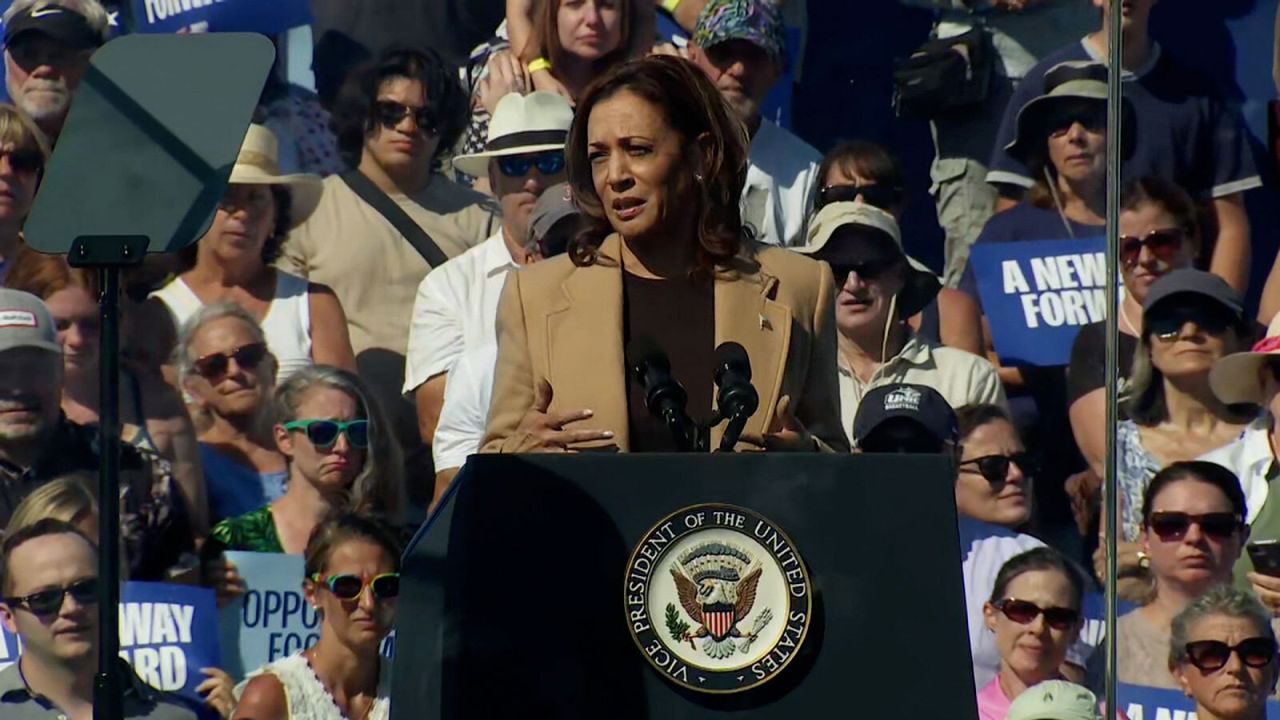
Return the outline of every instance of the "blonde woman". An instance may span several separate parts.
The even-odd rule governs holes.
[[[3,534],[7,537],[40,520],[48,518],[70,523],[92,540],[99,535],[97,495],[93,487],[96,478],[87,473],[78,472],[61,476],[41,486],[25,497],[11,516]]]
[[[37,189],[50,153],[46,138],[30,119],[13,105],[0,102],[0,192],[6,197],[0,204],[0,286],[5,286],[6,274],[22,242],[21,229],[31,209]]]

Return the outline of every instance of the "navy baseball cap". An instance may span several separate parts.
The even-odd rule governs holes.
[[[859,404],[853,427],[854,443],[859,449],[870,452],[938,452],[924,448],[940,448],[944,442],[958,442],[958,428],[955,412],[946,400],[932,387],[913,384],[894,384],[874,388],[867,393]]]
[[[70,48],[77,50],[89,50],[103,45],[104,39],[89,23],[85,16],[69,8],[49,3],[38,3],[18,13],[5,24],[4,43],[6,48],[10,47],[18,37],[30,33],[40,33]]]

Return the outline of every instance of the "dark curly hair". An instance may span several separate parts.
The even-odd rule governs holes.
[[[278,185],[269,185],[275,208],[275,224],[271,234],[267,237],[261,252],[261,258],[264,265],[271,266],[279,257],[289,231],[289,220],[292,209],[292,196],[286,188]],[[178,272],[184,272],[194,267],[197,263],[199,241],[185,247],[177,253],[178,262],[177,264]]]
[[[342,86],[332,110],[331,127],[337,139],[340,156],[349,167],[354,168],[359,164],[367,135],[378,127],[372,110],[380,88],[387,80],[404,77],[422,83],[427,96],[427,105],[433,109],[438,119],[438,143],[435,156],[431,160],[433,169],[439,170],[443,155],[456,144],[469,119],[469,100],[454,72],[434,50],[399,46],[386,49],[374,60],[354,70]]]
[[[687,148],[704,135],[710,140],[702,180],[688,183],[697,189],[691,200],[696,204],[698,254],[694,276],[710,276],[718,266],[723,267],[739,253],[746,230],[741,221],[739,203],[747,172],[748,139],[744,125],[732,114],[716,88],[696,66],[683,59],[666,56],[653,56],[620,64],[591,84],[580,98],[566,149],[568,174],[575,201],[585,216],[587,228],[570,244],[569,255],[577,266],[593,265],[598,259],[598,249],[603,240],[612,230],[594,185],[588,150],[588,125],[593,106],[623,91],[630,92],[660,108],[667,121]]]

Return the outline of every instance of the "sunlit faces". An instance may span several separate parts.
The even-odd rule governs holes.
[[[1173,296],[1158,303],[1145,314],[1144,321],[1148,335],[1152,365],[1167,377],[1182,377],[1208,373],[1218,359],[1238,349],[1240,341],[1234,329],[1235,318],[1229,310],[1215,302],[1197,295],[1184,294]]]
[[[1042,612],[1025,624],[1014,620],[989,602],[984,607],[985,625],[995,634],[995,642],[1004,666],[1028,683],[1032,683],[1055,676],[1065,658],[1067,650],[1075,641],[1080,629],[1079,618],[1071,627],[1055,628]],[[1026,571],[1009,582],[1003,599],[1012,599],[1032,603],[1041,609],[1064,608],[1079,611],[1071,582],[1059,569]]]
[[[819,194],[819,206],[833,202],[846,201],[869,204],[884,210],[894,216],[895,220],[899,219],[901,196],[897,189],[887,186],[863,175],[848,163],[834,163],[823,179]]]
[[[6,87],[15,104],[37,122],[61,118],[66,114],[72,97],[79,85],[88,66],[90,51],[75,50],[38,32],[28,32],[19,36],[5,51]]]
[[[627,90],[621,90],[610,97],[600,100],[591,110],[588,122],[588,154],[594,187],[610,225],[628,241],[641,242],[676,232],[690,217],[692,206],[689,200],[693,190],[692,175],[698,172],[698,161],[685,152],[684,139],[671,127],[660,107]]]
[[[0,352],[0,441],[30,442],[40,437],[57,423],[59,417],[63,374],[62,363],[55,353],[37,348],[23,347]]]
[[[1218,718],[1240,718],[1263,717],[1265,700],[1270,695],[1275,684],[1277,670],[1275,660],[1262,667],[1249,667],[1237,652],[1232,652],[1225,665],[1216,670],[1202,671],[1187,659],[1172,668],[1174,676],[1183,690],[1203,708]],[[1187,642],[1218,641],[1234,647],[1242,641],[1267,635],[1251,618],[1222,615],[1208,615],[1193,623],[1187,630]]]
[[[492,160],[490,164],[490,182],[495,194],[499,198],[504,223],[510,224],[520,243],[527,237],[531,212],[538,198],[547,187],[564,181],[567,177],[562,150],[546,153],[538,153],[516,156],[512,159]],[[555,169],[551,174],[544,173],[545,169]]]
[[[345,493],[364,466],[366,450],[354,446],[346,433],[338,434],[336,442],[327,447],[319,447],[310,440],[306,432],[299,430],[290,431],[277,424],[275,433],[278,449],[290,459],[290,463],[322,492]],[[324,385],[315,385],[304,394],[295,412],[296,417],[301,420],[315,419],[348,421],[363,417],[356,399],[344,391]]]
[[[439,137],[434,128],[424,128],[419,125],[416,118],[419,111],[428,107],[426,88],[421,81],[403,77],[393,77],[383,82],[377,93],[376,100],[397,103],[414,111],[405,113],[392,127],[377,121],[365,137],[364,150],[379,166],[389,170],[405,170],[431,162],[438,147]]]
[[[55,613],[37,614],[28,609],[7,604],[0,606],[0,616],[6,629],[21,636],[24,644],[23,652],[35,655],[47,662],[62,664],[90,659],[96,651],[97,604],[91,602],[81,603],[68,593]],[[10,555],[7,571],[11,580],[6,588],[8,597],[24,597],[44,590],[65,588],[82,580],[97,578],[97,556],[88,540],[77,535],[66,533],[40,536],[21,543]]]
[[[559,42],[564,51],[587,61],[594,61],[616,50],[622,42],[622,21],[621,0],[561,0],[557,12],[557,30]]]
[[[1195,253],[1193,241],[1178,224],[1176,220],[1158,204],[1147,203],[1135,209],[1122,211],[1119,218],[1122,256],[1121,267],[1126,291],[1140,303],[1144,300],[1151,285],[1158,279],[1173,269],[1192,267]],[[1170,253],[1152,245],[1160,240],[1152,233],[1177,232],[1179,241]],[[1139,250],[1131,259],[1124,257],[1125,238],[1139,239]]]
[[[1224,538],[1206,532],[1199,522],[1192,522],[1180,538],[1163,539],[1150,528],[1143,528],[1141,541],[1149,557],[1153,574],[1162,582],[1176,583],[1191,595],[1198,595],[1215,585],[1231,581],[1233,566],[1247,537],[1242,529]],[[1164,513],[1184,513],[1195,516],[1213,513],[1234,513],[1229,499],[1215,486],[1190,477],[1166,485],[1152,501],[1152,516]]]
[[[246,258],[260,260],[264,246],[275,229],[277,218],[275,200],[269,185],[258,184],[228,184],[209,230],[200,241],[202,249],[210,251],[223,260],[233,262]]]
[[[838,290],[835,312],[837,328],[844,335],[853,337],[867,331],[882,333],[888,321],[893,299],[905,286],[907,269],[906,262],[900,251],[893,247],[893,241],[874,230],[866,230],[849,225],[837,229],[818,257],[831,265]]]
[[[1024,449],[1015,429],[1010,423],[1002,419],[996,419],[975,428],[962,442],[962,455],[955,486],[956,506],[959,514],[981,521],[1009,528],[1017,527],[1026,522],[1030,514],[1030,478],[1026,473],[1031,469],[1022,467],[1016,462],[1009,462],[1005,473],[998,483],[984,476],[979,464],[971,461],[993,457],[1009,457],[1021,455]]]
[[[304,592],[308,601],[320,611],[324,623],[331,628],[339,641],[354,647],[375,647],[390,631],[395,621],[396,599],[376,599],[371,589],[366,586],[357,598],[348,601],[338,598],[321,584],[308,580],[304,584]],[[376,576],[397,570],[394,561],[379,544],[363,539],[351,539],[334,547],[326,566],[320,574],[324,577],[347,574],[357,576],[366,584]]]
[[[184,385],[198,404],[223,417],[237,417],[252,414],[269,396],[273,386],[276,369],[274,359],[268,354],[258,362],[248,366],[242,364],[234,357],[227,357],[225,371],[208,378],[195,373],[184,379]],[[243,320],[233,317],[221,317],[207,322],[196,332],[187,351],[192,358],[199,359],[215,354],[234,355],[236,350],[260,342]]]
[[[0,144],[0,224],[8,224],[21,223],[30,212],[39,182],[44,160],[40,150],[34,147],[19,147],[12,143]]]
[[[756,117],[766,96],[779,77],[779,67],[772,57],[761,47],[747,40],[736,39],[718,43],[707,48],[698,48],[690,53],[690,57],[708,76],[741,120],[746,121]]]
[[[88,291],[80,286],[69,286],[50,295],[44,300],[57,327],[57,338],[62,347],[64,367],[68,373],[90,371],[97,366],[99,343],[99,307]]]
[[[1095,183],[1101,182],[1105,175],[1106,147],[1105,108],[1100,109],[1097,103],[1084,102],[1076,106],[1068,106],[1057,112],[1047,141],[1049,161],[1060,179],[1076,184]]]

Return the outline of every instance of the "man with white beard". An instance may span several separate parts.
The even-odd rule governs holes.
[[[13,103],[34,120],[51,142],[55,142],[62,129],[73,97],[89,64],[90,54],[105,41],[109,23],[108,13],[98,0],[15,0],[3,15],[6,88]]]

